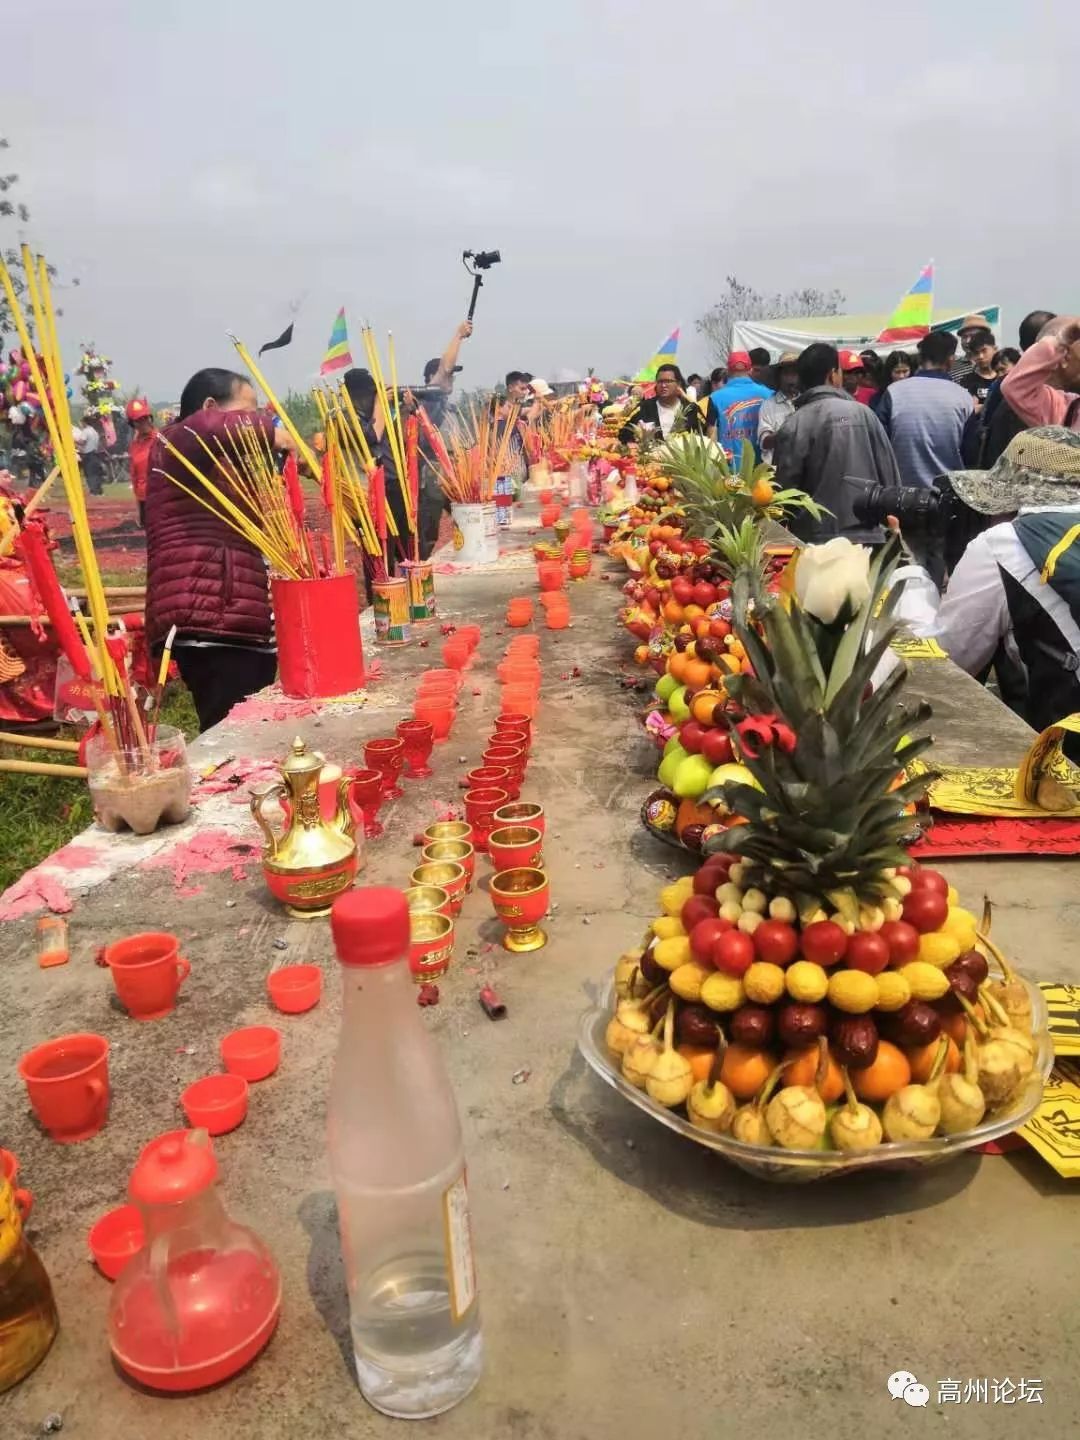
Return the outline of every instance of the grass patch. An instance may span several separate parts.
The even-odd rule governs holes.
[[[91,824],[94,815],[86,782],[80,779],[67,780],[61,777],[0,774],[0,893],[27,871]],[[191,695],[180,681],[169,683],[163,698],[161,722],[177,726],[189,740],[198,733],[198,723]],[[0,746],[0,754],[12,758],[68,763],[67,757],[57,752]],[[59,733],[70,737],[70,729]]]

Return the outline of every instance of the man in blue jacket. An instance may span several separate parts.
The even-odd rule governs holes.
[[[706,420],[708,436],[733,453],[734,465],[740,465],[744,443],[751,445],[756,458],[760,459],[758,440],[759,416],[762,405],[774,392],[753,380],[751,355],[744,351],[732,351],[728,358],[728,381],[710,395]]]

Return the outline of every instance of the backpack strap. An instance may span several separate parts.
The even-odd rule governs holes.
[[[1063,424],[1068,428],[1080,428],[1076,423],[1080,414],[1080,394],[1074,396],[1067,410]]]

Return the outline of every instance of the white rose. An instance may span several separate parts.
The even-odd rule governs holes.
[[[795,595],[802,608],[827,625],[834,621],[847,601],[855,612],[868,600],[870,592],[869,577],[870,553],[868,549],[854,544],[844,537],[836,537],[823,544],[805,547],[799,555],[795,571],[794,586]]]

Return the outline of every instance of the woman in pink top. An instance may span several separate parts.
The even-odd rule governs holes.
[[[1002,396],[1028,427],[1053,424],[1080,430],[1080,361],[1080,318],[1058,317],[1044,328],[1038,340],[1001,381]]]

